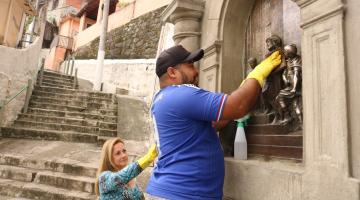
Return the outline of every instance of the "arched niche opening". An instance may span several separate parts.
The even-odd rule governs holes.
[[[300,8],[291,0],[229,0],[224,2],[220,32],[220,36],[223,43],[221,50],[220,69],[220,91],[230,93],[238,87],[241,82],[246,76],[249,69],[247,62],[250,57],[256,58],[259,64],[270,52],[266,43],[266,39],[274,35],[278,36],[282,40],[281,49],[286,44],[295,44],[298,49],[298,54],[301,54]],[[248,153],[250,154],[293,159],[302,160],[302,146],[303,140],[301,128],[296,127],[292,124],[281,125],[272,123],[277,110],[274,110],[274,115],[267,115],[261,116],[261,120],[265,119],[264,124],[256,124],[248,130],[253,134],[247,134],[248,144]],[[235,136],[235,126],[234,125],[227,129],[221,138],[226,156],[232,156],[233,150],[233,144]],[[279,87],[272,97],[275,99],[283,85],[279,85]],[[260,133],[265,133],[269,135],[273,135],[273,137],[262,137]],[[290,144],[291,148],[279,148],[276,146],[289,146]],[[280,133],[290,137],[277,137]],[[296,128],[296,137],[292,136]],[[283,60],[285,66],[287,61]]]

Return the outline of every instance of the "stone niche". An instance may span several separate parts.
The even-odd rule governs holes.
[[[279,68],[271,74],[264,85],[262,93],[256,106],[250,113],[250,118],[245,129],[248,145],[248,151],[249,155],[260,155],[266,158],[274,158],[289,159],[301,162],[302,160],[303,145],[302,126],[303,122],[302,117],[302,109],[301,68],[301,39],[300,16],[300,8],[291,0],[257,0],[251,5],[249,5],[250,10],[248,20],[242,23],[246,30],[244,37],[246,43],[239,44],[235,44],[242,47],[243,51],[241,62],[245,67],[241,68],[239,76],[245,78],[250,71],[265,58],[271,55],[274,51],[279,51],[282,55],[282,63]],[[233,142],[235,138],[236,126],[235,121],[219,134],[225,151],[225,156],[233,156]],[[236,88],[228,88],[233,83],[226,83],[226,80],[222,80],[222,90],[227,90],[231,91]],[[227,41],[224,38],[224,52],[226,52]],[[229,71],[237,71],[223,69],[222,76]],[[239,22],[233,21],[233,25],[229,24],[227,26],[235,26]],[[231,68],[239,68],[238,62],[236,64]],[[233,41],[237,38],[231,38]],[[238,40],[241,40],[240,35]]]

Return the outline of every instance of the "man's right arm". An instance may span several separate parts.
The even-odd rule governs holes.
[[[221,119],[222,120],[231,120],[240,118],[247,114],[254,105],[256,102],[258,98],[261,91],[261,87],[257,80],[255,79],[249,79],[245,81],[243,85],[233,92],[227,97],[227,101],[225,103],[223,113]]]

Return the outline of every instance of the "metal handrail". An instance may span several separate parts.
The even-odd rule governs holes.
[[[30,102],[30,98],[32,93],[33,87],[33,79],[29,78],[31,79],[28,79],[28,84],[23,87],[17,94],[13,96],[8,100],[6,100],[0,101],[0,111],[2,111],[5,107],[7,105],[22,93],[26,90],[26,94],[25,101],[23,109],[23,113],[27,113],[28,107]],[[44,60],[43,58],[41,62],[40,75],[40,86],[41,86],[44,67]],[[36,73],[34,78],[36,81],[36,76],[37,78],[39,71],[38,73]]]
[[[25,85],[19,92],[8,100],[5,100],[0,103],[0,111],[8,104],[12,101],[24,91],[28,88],[28,85]]]

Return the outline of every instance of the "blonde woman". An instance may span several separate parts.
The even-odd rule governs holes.
[[[144,195],[136,184],[135,177],[137,176],[147,167],[153,162],[157,155],[156,145],[154,145],[150,148],[147,154],[138,160],[132,163],[128,164],[128,155],[125,146],[124,142],[119,138],[115,138],[109,140],[105,142],[102,149],[102,153],[100,162],[100,166],[97,173],[97,177],[95,185],[95,190],[96,194],[100,197],[100,200],[124,199],[128,200],[129,199],[133,200],[144,199]]]

